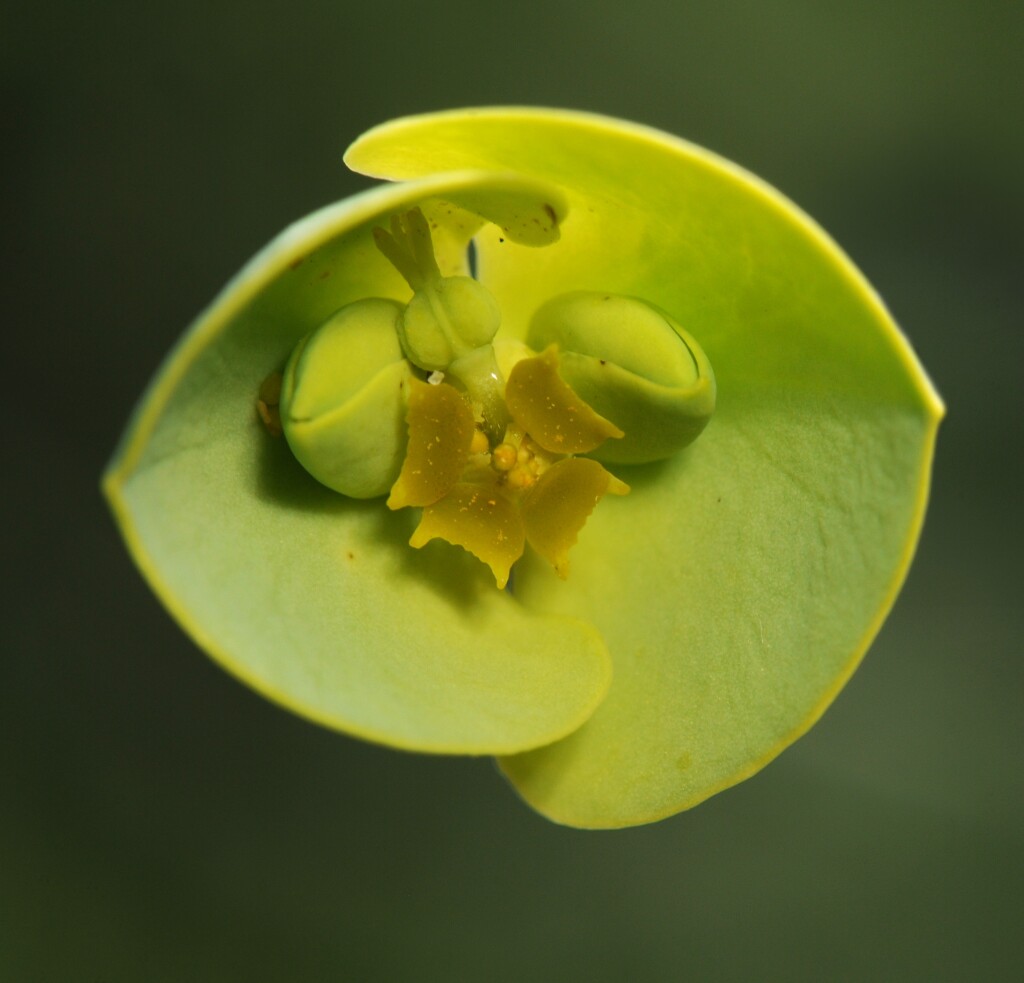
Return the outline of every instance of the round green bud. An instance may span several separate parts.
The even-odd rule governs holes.
[[[335,491],[354,498],[369,498],[386,494],[397,479],[406,450],[405,412],[411,368],[403,356],[396,329],[403,310],[402,304],[386,299],[365,299],[343,307],[297,345],[283,373],[280,410],[282,430],[295,457],[312,476]]]
[[[401,317],[399,335],[403,351],[413,364],[428,371],[445,371],[454,360],[491,342],[500,325],[500,313],[497,303],[489,291],[480,282],[468,277],[432,277],[422,288],[417,290]]]
[[[553,343],[559,347],[559,374],[575,393],[598,413],[625,431],[622,439],[607,441],[589,455],[606,463],[636,464],[665,459],[694,440],[701,433],[714,411],[716,394],[714,375],[706,356],[696,341],[663,310],[636,298],[596,292],[574,292],[553,298],[536,312],[529,328],[527,343],[538,351]]]

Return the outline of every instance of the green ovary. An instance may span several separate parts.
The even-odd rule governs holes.
[[[343,307],[296,347],[283,373],[278,411],[282,430],[296,458],[317,480],[341,494],[355,498],[372,498],[386,493],[397,477],[405,454],[404,420],[406,408],[405,391],[411,377],[410,364],[404,359],[394,328],[402,306],[390,300],[367,299]]]
[[[555,345],[559,351],[558,367],[561,377],[597,413],[613,421],[625,432],[622,439],[595,448],[593,456],[607,463],[640,464],[667,458],[693,441],[705,429],[716,403],[716,384],[711,365],[697,341],[666,313],[636,298],[593,292],[574,292],[551,299],[536,312],[530,325],[526,343],[537,349]]]
[[[563,578],[568,574],[568,553],[591,512],[605,494],[626,495],[629,486],[598,463],[637,464],[670,456],[697,437],[714,411],[715,385],[712,370],[699,344],[665,313],[638,299],[598,293],[569,293],[551,299],[534,315],[525,344],[493,341],[501,320],[498,305],[484,285],[468,277],[442,277],[434,256],[429,227],[419,208],[391,219],[390,230],[374,229],[375,244],[414,291],[408,304],[372,297],[343,307],[298,345],[285,368],[278,409],[281,427],[298,461],[319,481],[342,494],[363,499],[388,494],[387,508],[421,507],[423,516],[409,543],[417,549],[438,538],[465,549],[489,566],[500,589],[528,543]],[[272,433],[264,398],[261,390],[260,412]]]

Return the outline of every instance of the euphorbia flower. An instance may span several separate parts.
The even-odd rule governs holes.
[[[568,567],[568,551],[595,505],[607,493],[626,494],[629,489],[596,461],[559,454],[555,449],[534,443],[521,419],[512,412],[512,423],[492,449],[481,427],[475,426],[470,403],[452,386],[442,382],[434,386],[413,379],[409,400],[409,447],[403,469],[387,501],[390,508],[421,506],[425,512],[409,544],[418,548],[437,538],[463,547],[489,565],[500,589],[506,586],[512,565],[521,558],[527,540],[564,580]],[[430,472],[444,476],[439,483],[422,479]],[[536,359],[548,365],[553,353]],[[516,380],[514,375],[507,380],[510,387]]]
[[[501,312],[484,285],[465,276],[444,277],[438,268],[427,221],[419,209],[392,218],[392,231],[373,230],[378,246],[405,278],[414,294],[406,306],[381,298],[363,299],[341,309],[295,348],[276,393],[275,412],[261,396],[257,405],[270,433],[284,432],[293,451],[314,478],[344,494],[364,498],[380,492],[392,482],[396,454],[360,461],[366,442],[366,409],[353,417],[352,359],[355,351],[382,351],[390,385],[377,393],[377,371],[364,372],[355,400],[389,419],[396,405],[405,405],[408,434],[401,470],[391,487],[386,505],[393,510],[417,505],[425,511],[409,543],[418,549],[437,537],[462,547],[489,565],[499,588],[506,587],[512,565],[521,557],[527,540],[564,577],[568,567],[567,553],[594,506],[605,493],[625,494],[629,488],[594,461],[571,456],[597,450],[607,438],[623,438],[625,433],[586,404],[561,377],[557,345],[534,357],[522,343],[498,350],[493,343]],[[595,303],[575,296],[561,302],[559,324],[574,310],[574,328],[592,328],[595,310],[604,317],[609,307],[625,322],[657,318],[656,335],[668,335],[691,364],[690,351],[661,317],[635,301],[604,296]],[[676,387],[676,394],[688,410],[705,403],[709,377],[695,387]],[[442,381],[447,370],[457,385]]]
[[[631,825],[665,817],[751,775],[812,725],[854,670],[900,590],[923,520],[933,444],[942,406],[911,349],[868,284],[826,235],[781,196],[737,167],[680,140],[627,123],[563,111],[487,109],[434,114],[387,123],[358,139],[345,159],[357,171],[395,181],[322,210],[288,229],[248,265],[188,332],[152,385],[106,478],[105,488],[139,566],[180,623],[213,657],[264,694],[319,722],[396,748],[499,756],[502,771],[531,805],[556,821],[586,827]],[[629,484],[630,494],[605,498],[585,519],[566,580],[564,563],[528,550],[515,563],[511,593],[474,556],[442,540],[410,549],[420,507],[388,509],[406,462],[419,453],[414,392],[453,390],[473,423],[468,456],[459,451],[434,503],[447,501],[468,475],[500,483],[501,446],[530,430],[506,405],[515,363],[546,367],[590,411],[625,435],[558,458]],[[431,306],[416,301],[418,273],[387,253],[384,237],[418,207],[431,230],[438,277],[460,281],[436,288]],[[665,354],[689,338],[714,369],[719,405],[705,431],[707,406],[689,420],[677,386],[662,383]],[[660,341],[631,316],[601,320],[584,308],[606,295],[673,326]],[[467,306],[477,311],[438,356],[429,324]],[[493,340],[475,337],[491,306],[465,276],[471,238],[477,279],[501,321]],[[492,390],[459,360],[473,354],[496,368]],[[332,365],[301,397],[293,374]]]

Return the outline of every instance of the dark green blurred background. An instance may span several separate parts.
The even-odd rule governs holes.
[[[6,410],[4,643],[0,671],[0,979],[13,981],[498,980],[1008,980],[1021,978],[1022,864],[1020,492],[1024,163],[1024,5],[1006,0],[739,3],[731,0],[521,0],[519,4],[183,0],[175,4],[8,0],[0,13],[3,149]],[[292,219],[366,185],[339,161],[347,142],[370,124],[410,112],[485,102],[543,104],[595,110],[655,125],[708,146],[760,174],[818,218],[867,273],[910,336],[950,406],[939,444],[932,510],[906,590],[863,667],[817,728],[756,778],[660,825],[612,833],[582,833],[551,826],[519,803],[489,762],[408,756],[354,742],[291,717],[233,682],[185,640],[134,571],[96,490],[100,472],[142,387],[180,331],[253,252]]]

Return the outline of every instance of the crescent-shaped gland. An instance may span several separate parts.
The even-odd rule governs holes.
[[[465,398],[453,387],[444,383],[432,385],[414,378],[411,382],[406,420],[409,433],[407,452],[398,478],[392,487],[387,503],[388,508],[395,510],[409,506],[427,507],[442,498],[460,479],[468,459],[475,428],[472,410]]]
[[[512,565],[522,556],[525,545],[523,522],[514,504],[491,484],[460,482],[438,501],[424,509],[421,521],[408,543],[415,548],[420,548],[432,539],[439,538],[465,549],[490,567],[499,589],[505,588]]]
[[[568,554],[591,513],[604,494],[626,495],[630,488],[594,460],[581,458],[566,458],[552,465],[523,497],[520,506],[526,537],[532,548],[552,565],[560,578],[566,579],[569,565]]]
[[[591,451],[610,438],[621,438],[625,433],[614,424],[598,414],[563,381],[558,370],[557,348],[552,344],[540,355],[518,361],[508,376],[505,398],[508,410],[517,423],[544,450],[557,454],[579,454]]]

